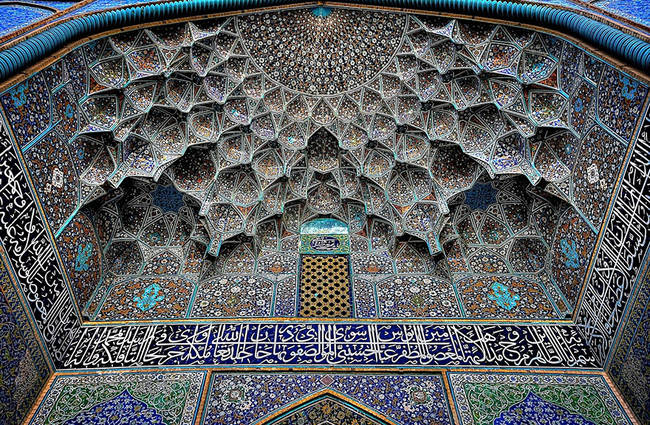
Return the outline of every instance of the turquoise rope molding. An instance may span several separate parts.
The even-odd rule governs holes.
[[[517,3],[512,1],[501,0],[347,0],[347,4],[403,8],[486,17],[531,24],[560,31],[577,37],[645,72],[650,72],[650,44],[636,37],[589,18],[570,11],[534,4]],[[0,82],[7,79],[70,43],[90,35],[118,28],[170,19],[203,15],[236,10],[287,5],[300,3],[294,0],[183,0],[164,3],[141,5],[87,15],[62,23],[0,52]]]

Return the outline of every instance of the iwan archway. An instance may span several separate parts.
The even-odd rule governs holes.
[[[0,190],[3,318],[10,352],[5,391],[12,422],[67,423],[124,403],[167,424],[257,423],[276,411],[292,412],[272,420],[290,423],[321,413],[364,423],[494,423],[533,420],[521,412],[548,412],[588,423],[634,423],[632,411],[645,422],[647,289],[646,271],[648,204],[648,30],[641,24],[578,3],[568,6],[499,2],[247,4],[189,0],[127,7],[94,13],[82,4],[8,37],[0,52],[2,168]],[[288,411],[293,402],[322,391],[346,395],[353,404],[328,396]],[[29,410],[42,387],[44,400]]]

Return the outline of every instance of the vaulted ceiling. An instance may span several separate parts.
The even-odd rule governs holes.
[[[513,276],[519,286],[556,288],[548,291],[560,317],[571,311],[579,293],[597,229],[601,224],[632,129],[625,118],[638,112],[645,89],[568,42],[551,35],[521,28],[458,19],[332,7],[301,8],[200,20],[123,32],[89,42],[38,76],[50,87],[57,126],[24,154],[61,248],[72,260],[77,231],[95,233],[99,245],[83,255],[96,257],[97,270],[92,278],[70,270],[82,307],[93,297],[100,299],[117,282],[168,274],[190,296],[190,286],[229,273],[275,273],[271,269],[293,270],[302,224],[319,216],[339,219],[349,227],[354,274],[425,273],[447,282],[459,282],[478,274]],[[455,317],[461,310],[451,306],[444,314]],[[622,97],[608,95],[621,90]]]
[[[83,204],[121,186],[125,178],[138,177],[172,183],[178,192],[192,199],[199,207],[199,216],[217,253],[222,241],[238,234],[255,235],[263,221],[293,209],[300,209],[298,222],[315,215],[331,215],[349,221],[351,212],[359,209],[390,222],[395,235],[409,234],[427,241],[431,253],[440,252],[439,235],[450,214],[449,199],[471,188],[483,172],[491,180],[503,175],[523,174],[532,185],[548,181],[547,191],[571,202],[570,187],[576,151],[587,128],[589,109],[571,114],[568,95],[561,89],[558,74],[558,39],[530,31],[456,20],[325,8],[258,14],[136,31],[100,40],[85,50],[92,59],[89,74],[92,95],[83,103],[84,126],[74,144],[82,158]]]

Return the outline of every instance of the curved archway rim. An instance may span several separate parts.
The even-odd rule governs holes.
[[[180,0],[171,2],[136,5],[79,16],[46,25],[40,33],[28,36],[0,52],[0,81],[5,81],[0,88],[7,88],[6,82],[15,80],[17,76],[27,77],[37,70],[34,65],[47,59],[72,45],[90,41],[113,33],[149,26],[251,12],[328,4],[332,6],[377,9],[446,16],[529,27],[534,30],[550,33],[569,40],[573,39],[583,48],[600,56],[604,56],[625,71],[646,81],[650,81],[650,43],[613,27],[577,13],[544,5],[532,4],[508,0],[357,0],[317,2],[301,2],[293,0]]]

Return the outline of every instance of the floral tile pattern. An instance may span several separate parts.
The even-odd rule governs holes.
[[[421,425],[434,423],[443,424],[453,424],[441,375],[414,376],[408,375],[377,375],[373,374],[347,375],[276,374],[270,375],[247,374],[241,375],[229,375],[213,374],[209,393],[202,421],[202,425],[215,424],[253,424],[265,418],[273,417],[289,407],[300,409],[302,404],[316,395],[327,394],[334,400],[343,401],[358,407],[353,408],[357,413],[364,412],[387,418],[394,424]],[[305,422],[304,413],[296,412],[282,423],[290,424],[299,423],[321,423],[319,422]],[[322,410],[312,409],[310,417],[322,415]],[[347,414],[343,408],[338,411],[343,415]],[[384,423],[363,419],[370,423]]]
[[[633,300],[631,311],[622,330],[622,337],[615,351],[608,369],[610,375],[641,422],[650,420],[650,365],[647,360],[650,356],[650,346],[648,339],[650,332],[650,275],[646,273],[638,292]]]
[[[162,373],[122,372],[120,373],[91,373],[56,376],[34,416],[29,424],[90,424],[131,423],[164,425],[189,425],[194,423],[203,382],[206,378],[206,372],[170,372]]]
[[[544,374],[527,373],[523,374],[464,372],[450,372],[448,374],[456,406],[462,425],[541,423],[559,423],[575,425],[600,424],[632,424],[604,379],[601,375]]]
[[[51,373],[46,357],[39,345],[38,340],[30,323],[28,315],[21,303],[16,289],[12,284],[4,263],[0,260],[0,356],[2,360],[0,371],[0,415],[7,424],[18,424],[22,422]]]

